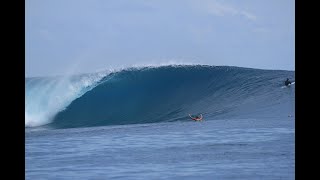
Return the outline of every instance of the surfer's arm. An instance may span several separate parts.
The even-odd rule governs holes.
[[[193,117],[192,117],[189,113],[190,118],[193,120],[197,119]]]

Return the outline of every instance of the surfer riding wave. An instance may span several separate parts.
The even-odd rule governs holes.
[[[288,80],[290,79],[288,77],[287,80],[285,82],[285,86],[289,86],[292,82]]]

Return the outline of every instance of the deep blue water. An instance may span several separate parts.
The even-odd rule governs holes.
[[[295,145],[294,136],[294,118],[284,118],[252,119],[208,120],[201,122],[171,122],[152,124],[109,126],[88,128],[65,129],[41,131],[26,132],[26,179],[294,179],[295,166],[294,149]]]
[[[42,77],[26,79],[26,171],[26,179],[294,179],[295,159],[295,131],[294,124],[295,85],[283,88],[283,83],[286,78],[294,79],[294,71],[266,70],[221,66],[192,66],[181,65],[175,66],[132,68],[119,71],[79,75],[70,77]],[[188,113],[195,114],[203,113],[204,121],[196,123],[188,118]]]

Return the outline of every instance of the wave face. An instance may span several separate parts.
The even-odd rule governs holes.
[[[66,128],[99,126],[176,121],[189,121],[188,114],[194,114],[203,113],[204,119],[211,120],[218,119],[243,118],[277,117],[281,116],[286,117],[294,112],[294,85],[288,88],[282,88],[285,78],[294,79],[294,71],[265,70],[225,66],[187,65],[170,65],[170,66],[130,68],[100,76],[86,75],[68,81],[56,79],[39,78],[26,80],[26,127],[44,125],[51,128]]]

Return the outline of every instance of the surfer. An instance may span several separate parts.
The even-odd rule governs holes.
[[[189,113],[190,118],[193,120],[197,121],[201,121],[203,117],[201,113],[200,116],[198,116],[192,117]]]
[[[291,84],[291,80],[290,82],[288,77],[287,80],[285,82],[285,86],[287,86]]]

